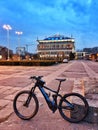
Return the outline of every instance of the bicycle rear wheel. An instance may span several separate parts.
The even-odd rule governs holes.
[[[24,120],[28,120],[32,118],[37,114],[39,107],[39,105],[37,97],[36,98],[35,94],[29,92],[31,91],[22,91],[18,93],[15,97],[13,101],[13,105],[14,111],[18,117]]]
[[[84,97],[81,95],[77,93],[72,93],[68,94],[65,94],[62,98],[59,103],[59,111],[62,117],[66,120],[70,122],[75,123],[82,121],[86,116],[88,112],[89,106],[88,107],[88,103],[85,98],[86,97]]]

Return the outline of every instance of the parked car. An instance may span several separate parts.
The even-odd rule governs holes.
[[[68,59],[63,59],[63,63],[68,63]]]

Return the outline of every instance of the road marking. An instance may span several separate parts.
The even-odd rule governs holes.
[[[46,81],[47,85],[48,84],[55,79],[61,74],[65,71],[69,69],[68,68],[74,64],[75,64],[75,62],[71,62],[69,65],[68,63],[66,67],[65,64],[61,64],[59,70],[57,70],[54,72],[42,78]]]
[[[90,78],[98,78],[98,74],[93,71],[88,65],[83,62],[81,62],[83,65],[87,73]]]

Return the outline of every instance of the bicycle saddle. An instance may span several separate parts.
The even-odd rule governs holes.
[[[59,78],[55,79],[61,82],[65,81],[67,79],[57,79]]]

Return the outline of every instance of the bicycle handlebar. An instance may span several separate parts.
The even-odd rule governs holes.
[[[42,76],[31,76],[30,79],[36,79],[37,80],[42,78]]]
[[[43,86],[45,83],[46,82],[41,79],[43,76],[31,76],[30,79],[35,79],[36,81],[36,85],[38,86],[39,85]]]

